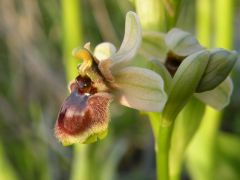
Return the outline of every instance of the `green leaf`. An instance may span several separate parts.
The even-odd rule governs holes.
[[[240,142],[239,137],[231,134],[220,132],[216,135],[216,140],[212,143],[213,146],[210,151],[213,156],[210,160],[215,162],[208,162],[209,160],[208,154],[201,152],[201,146],[205,146],[209,145],[208,143],[200,142],[198,146],[190,147],[193,148],[189,153],[188,151],[188,159],[186,164],[188,168],[189,173],[192,179],[200,180],[209,178],[211,172],[212,176],[211,179],[236,180],[240,179],[240,155],[239,157]],[[209,169],[209,163],[213,163],[214,167],[211,169]]]
[[[170,176],[173,177],[180,177],[182,169],[182,165],[185,153],[185,151],[196,132],[197,131],[205,111],[205,105],[197,99],[193,97],[190,100],[179,114],[176,119],[172,135],[170,154]]]
[[[216,179],[228,179],[235,180],[240,179],[240,170],[239,172],[240,166],[240,155],[239,157],[240,141],[239,136],[227,133],[220,133],[217,140],[218,145],[218,149],[217,154],[218,159],[215,175],[216,175]]]
[[[195,97],[196,97],[201,101],[205,103],[218,110],[222,110],[224,108],[229,104],[231,95],[233,90],[233,85],[232,80],[228,77],[227,79],[214,89],[209,91],[207,91],[200,93],[195,93]]]

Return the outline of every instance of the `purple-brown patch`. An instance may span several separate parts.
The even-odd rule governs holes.
[[[105,92],[97,92],[89,78],[85,77],[78,76],[75,81],[70,84],[71,93],[68,98],[64,101],[59,113],[57,121],[55,127],[55,133],[58,139],[65,144],[70,144],[78,142],[83,142],[89,137],[105,131],[107,130],[109,121],[109,105],[112,98],[110,94]]]

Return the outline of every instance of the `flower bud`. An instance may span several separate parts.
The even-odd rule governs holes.
[[[191,55],[184,59],[182,63],[180,65],[175,74],[171,83],[169,95],[168,100],[164,109],[163,113],[163,117],[167,119],[174,119],[176,116],[184,106],[195,91],[207,65],[209,57],[209,53],[206,49],[202,51],[198,52]]]
[[[196,92],[202,92],[214,89],[216,87],[220,84],[226,79],[233,67],[238,57],[238,54],[234,51],[229,51],[222,49],[212,49],[210,52],[209,61],[201,80],[196,90]]]

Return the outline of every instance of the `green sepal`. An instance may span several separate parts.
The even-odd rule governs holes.
[[[236,51],[229,51],[222,49],[212,49],[210,52],[209,62],[202,78],[197,88],[196,92],[202,92],[214,89],[216,87],[226,79],[233,67],[235,63],[238,58],[238,55]]]

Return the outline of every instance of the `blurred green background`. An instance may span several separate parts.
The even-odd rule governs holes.
[[[103,41],[109,41],[119,47],[124,31],[125,14],[130,10],[136,11],[136,3],[138,10],[149,14],[150,22],[152,17],[165,17],[163,12],[168,12],[167,0],[162,0],[162,8],[150,7],[147,0],[67,0],[0,0],[0,180],[45,180],[52,179],[56,180],[75,179],[85,180],[136,179],[155,179],[154,144],[152,134],[147,116],[141,114],[134,110],[115,104],[111,105],[111,114],[112,118],[107,138],[94,144],[63,147],[54,136],[54,126],[58,112],[62,102],[68,93],[67,88],[67,82],[77,74],[76,66],[79,62],[70,56],[72,49],[91,41],[92,47]],[[209,47],[221,46],[221,39],[227,44],[225,48],[235,49],[240,53],[240,0],[235,0],[181,0],[178,4],[178,11],[175,25],[198,36],[201,42]],[[214,166],[214,173],[219,175],[217,179],[240,179],[240,70],[240,63],[238,62],[232,74],[234,85],[234,90],[231,103],[219,117],[219,130],[216,136],[217,150],[213,152],[217,160]],[[181,178],[188,179],[199,179],[190,162],[191,169],[187,163]],[[168,30],[172,21],[166,18],[160,26],[147,27],[153,30]],[[217,1],[221,4],[228,3],[225,8],[230,8],[230,12],[221,11],[217,12]],[[225,36],[218,35],[223,28],[229,31]],[[209,36],[204,39],[201,35],[206,31]],[[217,26],[226,20],[227,24],[221,26]],[[147,17],[142,13],[141,17]],[[230,18],[226,15],[230,13]]]

